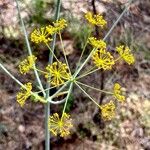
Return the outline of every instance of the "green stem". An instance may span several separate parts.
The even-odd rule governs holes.
[[[116,26],[121,19],[128,9],[128,8],[130,5],[132,1],[133,0],[130,0],[128,4],[124,10],[121,14],[117,19],[113,25],[107,33],[103,39],[104,40],[106,40]],[[90,59],[92,55],[92,53],[97,49],[95,48],[94,48],[86,59],[75,73],[74,76],[75,77],[76,77],[85,65]]]
[[[68,67],[70,73],[71,75],[71,72],[68,61],[66,55],[63,42],[62,37],[60,32],[59,30],[59,35],[62,48],[65,60],[66,63]]]
[[[80,79],[95,72],[101,69],[99,68],[96,69],[91,71],[82,75],[81,75],[75,79]]]
[[[75,83],[84,94],[91,100],[99,107],[100,107],[98,103],[87,93],[84,89],[79,86],[79,83],[78,85],[76,81]]]
[[[113,93],[108,91],[102,90],[99,89],[91,86],[78,81],[76,81],[77,83],[86,87],[90,88],[94,90],[108,94],[113,95]]]
[[[8,75],[18,84],[22,87],[27,90],[25,86],[16,78],[3,66],[0,62],[0,66],[4,72]],[[33,95],[38,98],[40,102],[45,103],[47,103],[47,101],[46,101],[41,97],[37,95],[38,94],[31,91],[31,95]]]
[[[26,30],[25,25],[20,13],[20,8],[18,2],[18,0],[16,0],[17,7],[19,18],[21,22],[22,27],[25,38],[26,43],[29,55],[31,56],[32,54],[32,52],[30,44],[28,39],[28,35]],[[46,92],[45,94],[44,89],[40,79],[37,71],[36,68],[35,64],[33,64],[33,67],[36,79],[39,85],[40,89],[41,89],[44,96],[45,98],[45,96]]]
[[[69,98],[70,95],[72,91],[73,86],[73,82],[71,82],[68,92],[64,106],[62,114],[62,117],[65,112],[66,108]]]
[[[45,150],[50,150],[50,134],[48,126],[48,121],[50,114],[50,104],[49,100],[48,102],[45,106]],[[58,20],[59,19],[60,9],[61,4],[61,0],[57,0],[56,10],[55,15],[55,20]],[[54,52],[56,40],[56,34],[54,34],[53,37],[52,45],[50,46],[52,46],[51,50],[53,51],[51,52]],[[52,64],[53,62],[53,58],[54,56],[49,53],[49,64]],[[51,100],[49,97],[50,93],[50,90],[47,90],[46,93],[46,98],[48,100],[48,98],[51,102],[52,98]],[[50,83],[48,82],[46,86],[46,90],[48,88],[50,88]]]

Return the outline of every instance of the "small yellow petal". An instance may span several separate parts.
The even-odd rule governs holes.
[[[48,125],[49,129],[55,136],[60,135],[62,137],[68,136],[70,133],[70,131],[69,131],[72,127],[73,126],[72,123],[72,119],[71,121],[70,116],[71,115],[64,113],[60,119],[59,115],[56,113],[53,114],[53,115],[49,117],[49,121]]]
[[[24,85],[26,87],[21,87],[20,92],[18,92],[17,97],[17,101],[20,105],[22,108],[24,106],[25,102],[27,99],[31,94],[32,87],[32,83],[29,82]]]
[[[47,78],[51,77],[51,81],[50,81],[52,85],[57,86],[58,86],[64,83],[66,81],[64,80],[69,80],[71,76],[70,75],[67,65],[63,63],[59,62],[55,62],[52,64],[47,66],[46,69],[48,72],[45,76],[45,78]]]
[[[107,21],[104,19],[102,15],[94,15],[90,12],[87,12],[85,15],[85,17],[89,22],[90,23],[94,25],[99,26],[102,28],[103,28],[107,25]]]
[[[128,63],[130,65],[134,63],[135,61],[135,59],[132,53],[131,54],[131,49],[130,51],[129,47],[123,45],[119,45],[121,46],[116,47],[116,50],[122,58],[123,60],[124,58],[124,61]]]

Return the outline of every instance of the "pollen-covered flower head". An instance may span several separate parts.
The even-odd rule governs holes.
[[[46,27],[46,31],[51,35],[52,35],[57,32],[57,30],[54,26],[50,25],[49,25],[47,26]]]
[[[54,28],[58,31],[63,30],[66,26],[67,28],[67,21],[64,19],[59,19],[61,20],[57,20],[56,22],[53,22]]]
[[[112,120],[110,119],[114,118],[115,114],[115,103],[114,105],[113,101],[110,101],[109,103],[101,105],[100,107],[102,116],[104,120]]]
[[[101,26],[99,27],[103,28],[107,25],[107,21],[104,19],[102,15],[94,15],[90,12],[88,12],[85,14],[85,18],[89,21],[88,22],[94,25]]]
[[[24,106],[25,102],[27,99],[31,94],[32,87],[32,83],[29,82],[24,85],[26,87],[21,87],[20,92],[18,92],[17,97],[17,101],[20,105],[22,108]]]
[[[129,65],[134,63],[135,61],[135,59],[132,53],[131,52],[131,51],[128,46],[121,45],[117,47],[116,46],[116,50],[119,54]]]
[[[60,135],[62,137],[68,136],[70,133],[70,129],[71,129],[73,125],[72,124],[72,119],[71,121],[70,116],[71,115],[64,113],[60,119],[59,115],[56,113],[53,114],[53,115],[49,117],[49,124],[48,122],[49,129],[55,136]]]
[[[125,97],[122,93],[124,92],[122,92],[120,84],[116,83],[114,85],[114,96],[118,101],[123,102],[125,101]]]
[[[94,51],[94,52],[92,56],[93,61],[96,66],[101,69],[108,70],[112,69],[112,67],[115,63],[114,64],[114,59],[112,55],[108,52],[106,52],[106,49],[101,49]]]
[[[40,29],[35,29],[31,34],[31,41],[37,44],[42,43],[46,43],[46,44],[51,41],[53,40],[49,37],[49,31],[48,33],[45,27],[41,27]]]
[[[33,66],[34,65],[37,58],[33,55],[31,55],[29,56],[19,64],[19,70],[21,74],[27,74],[25,73],[29,72],[30,68],[31,70]]]
[[[51,80],[50,81],[52,85],[57,86],[58,86],[64,83],[65,81],[70,79],[70,75],[69,70],[66,64],[65,64],[61,62],[55,62],[52,64],[47,66],[46,69],[48,73],[44,76],[47,78],[51,77]]]
[[[106,43],[102,40],[97,40],[96,38],[92,37],[91,36],[88,40],[89,44],[91,44],[94,48],[105,49],[106,49]]]

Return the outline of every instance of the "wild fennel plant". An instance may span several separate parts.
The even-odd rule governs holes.
[[[82,82],[80,82],[80,79],[97,71],[101,69],[106,70],[111,70],[118,60],[119,61],[124,60],[127,64],[132,65],[135,61],[134,57],[130,50],[128,46],[119,44],[116,46],[116,50],[118,53],[118,57],[116,58],[109,52],[107,50],[107,45],[105,41],[117,24],[127,10],[129,5],[132,1],[130,0],[128,4],[125,9],[108,32],[103,39],[97,39],[92,36],[88,38],[78,63],[77,62],[75,73],[70,68],[68,60],[66,56],[62,37],[61,33],[68,25],[67,21],[63,18],[59,19],[60,6],[61,2],[60,0],[57,1],[57,5],[55,21],[50,25],[45,26],[34,30],[31,34],[30,39],[33,43],[38,45],[43,44],[48,48],[50,53],[48,65],[42,70],[36,66],[36,62],[38,59],[32,52],[23,20],[20,14],[20,9],[17,0],[16,1],[19,15],[22,27],[25,37],[29,55],[22,61],[20,63],[19,67],[19,71],[23,76],[33,69],[40,91],[34,91],[32,87],[32,83],[30,82],[23,84],[18,80],[0,63],[1,69],[11,77],[15,81],[21,86],[20,90],[17,94],[17,101],[23,108],[28,99],[30,101],[30,96],[34,97],[34,101],[41,103],[45,105],[45,132],[45,149],[48,150],[51,148],[49,143],[50,139],[50,132],[55,136],[59,136],[63,137],[67,136],[71,133],[70,129],[74,126],[70,114],[66,113],[66,109],[69,97],[72,91],[73,86],[77,86],[101,111],[102,118],[105,120],[111,120],[115,115],[115,108],[116,110],[115,99],[119,102],[125,102],[125,97],[123,94],[121,85],[118,83],[114,83],[114,87],[111,91],[98,89]],[[96,100],[87,93],[83,88],[85,87],[89,88],[98,92],[103,92],[112,96],[112,99],[107,103],[99,105]],[[106,25],[107,27],[107,22],[102,15],[94,15],[90,12],[85,13],[85,18],[90,25],[97,25],[102,31]],[[55,50],[55,45],[56,37],[57,35],[61,43],[63,53],[65,62],[61,62],[57,57]],[[57,105],[63,103],[64,105],[61,116],[56,112],[50,115],[50,104]],[[88,61],[93,61],[93,68],[83,74],[79,74]],[[90,44],[93,48],[88,56],[85,60],[82,60],[82,57],[87,44]],[[47,81],[47,85],[44,89],[41,79],[40,81],[39,73],[43,75]],[[55,102],[53,99],[65,94],[66,98]],[[56,92],[50,96],[51,88],[57,88]],[[38,95],[42,91],[43,96]]]

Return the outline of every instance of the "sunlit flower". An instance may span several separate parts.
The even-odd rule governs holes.
[[[64,113],[60,119],[59,115],[56,113],[53,114],[53,115],[49,117],[49,124],[48,122],[49,129],[55,136],[60,135],[62,137],[68,136],[70,133],[70,127],[71,129],[73,125],[72,124],[72,120],[70,119],[70,115],[65,113]]]
[[[24,85],[26,87],[21,87],[20,92],[18,92],[17,97],[17,101],[20,105],[22,108],[24,106],[25,102],[27,99],[31,94],[32,87],[32,83],[29,82]]]
[[[19,68],[20,73],[23,74],[27,74],[25,73],[29,72],[30,68],[31,70],[37,58],[33,55],[31,55],[29,56],[24,60],[20,63]]]
[[[116,50],[119,54],[129,65],[134,63],[135,61],[135,59],[132,53],[131,54],[131,49],[130,51],[129,47],[122,45],[117,47],[116,46]]]
[[[90,44],[95,48],[106,49],[106,43],[102,40],[97,40],[96,38],[92,37],[91,36],[88,40],[89,44]]]
[[[101,26],[99,27],[103,28],[107,25],[107,21],[104,19],[102,15],[94,15],[90,12],[87,12],[85,15],[85,17],[89,22],[90,23],[94,25]]]
[[[50,79],[52,85],[57,86],[58,86],[64,83],[66,79],[67,80],[71,79],[70,78],[70,75],[67,65],[63,63],[59,62],[55,62],[52,64],[47,66],[46,69],[48,72],[49,73],[44,76],[47,78],[51,77],[51,81]]]
[[[101,68],[105,70],[109,70],[113,68],[112,67],[114,64],[114,60],[112,55],[108,52],[107,53],[105,49],[99,49],[101,50],[96,50],[93,54],[92,56],[94,64],[99,68],[101,69]]]
[[[124,102],[125,101],[125,97],[122,93],[121,87],[120,84],[116,83],[114,85],[114,95],[117,100],[121,102]]]
[[[43,27],[39,29],[35,29],[31,34],[31,41],[37,44],[42,43],[46,43],[46,44],[51,41],[53,40],[49,37],[49,31],[48,33],[45,27]]]
[[[104,120],[112,120],[110,119],[114,118],[115,114],[115,103],[114,105],[113,101],[110,101],[109,103],[101,105],[100,107],[102,116]]]
[[[64,29],[67,25],[67,21],[64,19],[59,19],[61,20],[57,20],[56,22],[53,22],[53,24],[56,30],[59,31]]]

